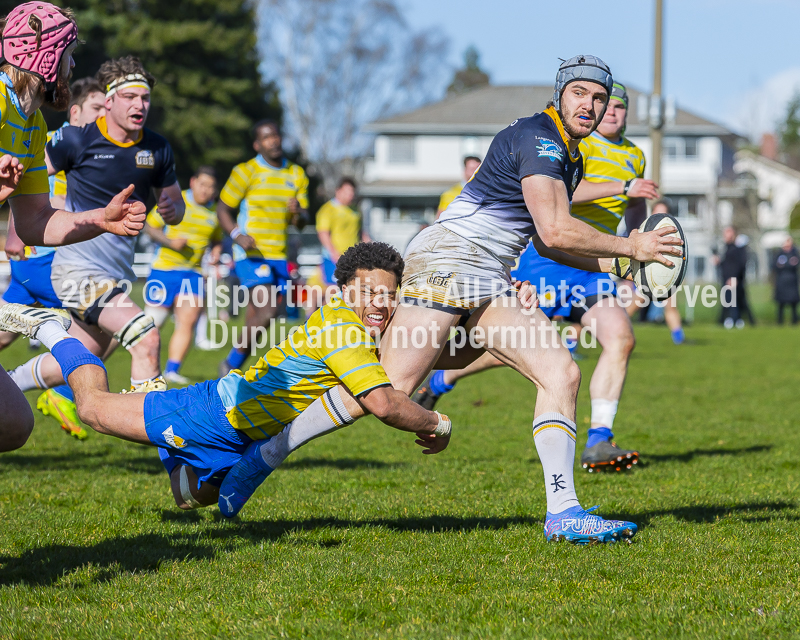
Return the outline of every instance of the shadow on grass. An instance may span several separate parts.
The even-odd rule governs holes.
[[[665,454],[653,454],[641,453],[642,458],[639,464],[640,467],[646,467],[650,463],[663,463],[676,462],[687,463],[699,457],[707,457],[734,456],[766,452],[772,450],[774,445],[755,445],[753,446],[734,449],[695,449],[683,453]]]
[[[163,561],[208,560],[215,558],[216,552],[212,545],[199,542],[197,535],[171,535],[145,534],[132,537],[108,539],[91,546],[63,545],[47,545],[26,551],[19,557],[0,556],[0,585],[11,585],[23,583],[34,585],[50,585],[60,578],[89,565],[99,570],[99,574],[92,578],[93,583],[107,581],[122,573],[131,572],[155,572]]]
[[[341,458],[332,459],[320,458],[311,458],[294,461],[290,461],[286,462],[281,465],[281,470],[297,470],[323,468],[330,468],[342,470],[367,469],[387,469],[398,468],[406,465],[406,463],[399,462],[393,463],[389,463],[377,460],[372,460]]]
[[[735,505],[699,505],[641,512],[642,513],[624,513],[602,514],[606,518],[620,519],[633,521],[638,525],[640,530],[650,525],[654,519],[662,517],[671,516],[681,521],[698,524],[711,524],[726,518],[737,518],[745,522],[766,522],[778,519],[792,521],[800,521],[800,515],[782,513],[788,509],[794,509],[798,506],[794,503],[782,502],[764,502],[746,503]]]
[[[164,473],[164,468],[159,459],[155,448],[150,447],[140,455],[123,455],[119,451],[85,452],[75,449],[67,453],[51,454],[5,454],[0,457],[0,472],[8,470],[41,471],[50,473],[55,470],[64,471],[82,471],[93,472],[103,466],[110,466],[135,472],[153,475]]]

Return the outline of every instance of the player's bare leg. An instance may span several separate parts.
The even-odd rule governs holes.
[[[590,382],[591,414],[591,424],[588,434],[587,446],[581,457],[582,466],[590,472],[601,469],[626,470],[638,463],[638,452],[634,450],[622,450],[613,443],[613,425],[626,376],[629,358],[635,346],[633,330],[628,314],[616,298],[607,297],[599,301],[584,314],[581,321],[582,326],[591,330],[603,349]]]
[[[670,331],[673,342],[677,345],[683,344],[685,337],[682,325],[682,321],[677,302],[678,292],[665,303],[664,312],[665,321]]]
[[[246,360],[251,348],[251,340],[255,334],[260,329],[269,331],[270,321],[276,317],[278,312],[278,297],[272,295],[271,287],[266,285],[258,285],[249,289],[249,301],[246,309],[245,324],[241,338],[238,342],[241,346],[237,347],[236,351],[243,356],[242,361]],[[220,365],[218,373],[221,377],[225,375],[233,368],[240,368],[241,364],[234,367],[226,359]]]
[[[125,334],[130,333],[131,343],[129,347],[125,343],[129,336],[122,336],[121,342],[127,349],[131,356],[131,381],[134,386],[159,377],[161,373],[159,358],[160,352],[160,338],[158,330],[153,326],[149,329],[129,325],[139,317],[144,318],[142,310],[124,293],[115,297],[105,305],[98,318],[98,325],[107,335],[117,335],[129,327]]]
[[[189,350],[192,342],[194,328],[202,312],[202,301],[197,297],[182,296],[178,298],[174,309],[175,329],[170,340],[168,351],[168,356],[171,361],[182,362]]]

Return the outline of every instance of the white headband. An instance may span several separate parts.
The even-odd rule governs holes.
[[[130,74],[124,77],[116,79],[107,86],[106,98],[112,97],[117,92],[122,89],[134,87],[143,88],[149,91],[152,90],[145,76],[138,74]]]

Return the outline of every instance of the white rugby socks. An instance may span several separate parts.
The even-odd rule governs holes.
[[[53,346],[60,341],[71,337],[63,327],[60,322],[53,320],[49,320],[41,325],[36,331],[35,338],[42,342],[48,350],[52,350]]]
[[[316,438],[352,424],[354,420],[345,407],[339,392],[339,387],[334,387],[318,398],[299,416],[279,434],[271,438],[268,442],[261,446],[261,451],[264,461],[273,469],[277,468],[290,453],[312,440]]]
[[[533,421],[533,433],[536,449],[543,467],[547,500],[547,513],[554,515],[572,507],[579,506],[574,486],[573,472],[575,453],[576,424],[558,412],[549,412],[541,415]]]
[[[23,364],[8,372],[8,374],[21,391],[27,391],[35,389],[47,389],[48,386],[41,377],[41,365],[42,361],[47,354],[40,354]]]

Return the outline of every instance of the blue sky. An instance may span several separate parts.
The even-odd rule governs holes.
[[[783,112],[784,105],[795,89],[800,90],[800,47],[796,46],[800,21],[800,0],[665,0],[664,63],[664,94],[674,96],[680,106],[752,136],[771,128]],[[559,59],[581,53],[598,55],[608,63],[615,77],[647,91],[652,87],[652,47],[655,0],[570,0],[563,2],[528,0],[400,0],[413,27],[440,27],[451,41],[451,63],[458,64],[465,48],[473,43],[481,53],[481,64],[495,84],[552,82]]]

